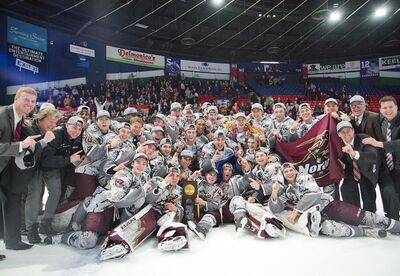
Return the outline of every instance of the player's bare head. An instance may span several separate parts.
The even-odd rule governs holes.
[[[208,183],[210,184],[214,184],[217,180],[217,172],[213,169],[210,170],[205,173],[205,177]]]

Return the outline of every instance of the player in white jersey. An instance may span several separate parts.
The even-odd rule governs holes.
[[[363,210],[355,206],[345,202],[335,200],[328,194],[323,193],[311,175],[307,174],[299,173],[291,163],[284,163],[282,166],[285,180],[284,183],[274,183],[273,190],[269,202],[270,209],[276,216],[282,220],[286,227],[295,231],[314,237],[318,236],[321,233],[328,236],[337,237],[369,236],[379,238],[386,237],[386,231],[393,233],[400,233],[400,222],[395,220],[380,216],[374,213]]]
[[[142,153],[137,153],[133,159],[133,164],[131,170],[127,168],[119,171],[112,176],[106,187],[98,187],[92,196],[87,197],[80,204],[74,206],[65,204],[60,208],[65,209],[56,215],[53,224],[56,229],[66,231],[66,233],[61,235],[49,236],[45,239],[46,244],[63,243],[81,249],[86,249],[94,247],[97,243],[99,234],[106,234],[111,224],[114,211],[113,207],[122,209],[118,216],[124,221],[136,214],[144,203],[146,194],[152,187],[148,181],[149,177],[145,172],[148,161],[147,157]]]
[[[131,252],[158,228],[157,234],[158,248],[164,251],[175,251],[184,248],[188,248],[187,229],[185,225],[179,222],[183,216],[183,209],[181,205],[181,188],[177,185],[180,178],[180,173],[179,169],[175,167],[171,167],[165,179],[158,177],[151,179],[151,188],[146,195],[146,202],[148,205],[135,215],[120,225],[110,232],[103,246],[100,256],[102,260],[113,258],[120,258]]]

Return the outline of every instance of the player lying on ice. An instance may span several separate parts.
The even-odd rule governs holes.
[[[283,163],[282,168],[285,180],[283,184],[277,183],[273,184],[272,194],[269,200],[269,209],[280,219],[281,219],[286,227],[297,232],[306,234],[312,237],[316,237],[321,233],[328,236],[335,237],[345,237],[366,236],[380,238],[386,237],[387,232],[392,233],[400,233],[400,222],[368,211],[363,210],[355,206],[345,202],[335,200],[328,194],[323,193],[311,175],[307,174],[299,173],[291,163]]]

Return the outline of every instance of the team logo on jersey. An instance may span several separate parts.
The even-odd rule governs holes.
[[[115,185],[118,187],[122,187],[124,182],[122,179],[117,178],[116,180],[115,178]]]

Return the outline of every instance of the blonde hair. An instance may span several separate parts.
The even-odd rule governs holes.
[[[15,96],[14,100],[18,98],[24,93],[30,94],[36,96],[37,98],[37,93],[33,88],[29,87],[22,87],[18,89],[15,95]]]
[[[57,110],[53,108],[49,107],[45,108],[44,108],[37,113],[34,119],[34,120],[39,122],[48,117],[54,117],[58,119],[60,119],[62,118],[62,114]]]
[[[138,123],[142,125],[143,127],[144,123],[144,122],[142,118],[138,117],[134,117],[130,119],[130,123],[131,125],[135,123]]]

